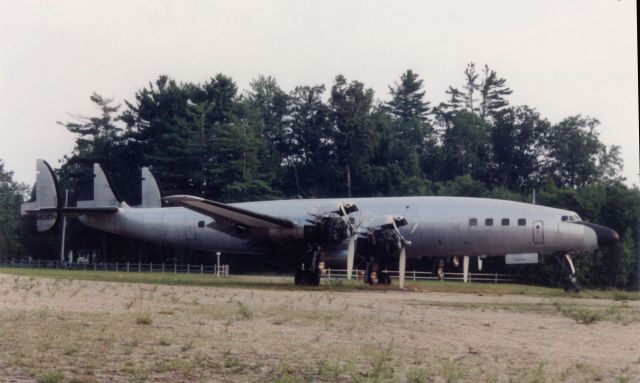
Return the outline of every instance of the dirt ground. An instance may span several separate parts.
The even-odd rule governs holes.
[[[91,382],[192,382],[324,381],[495,382],[640,382],[640,301],[617,301],[601,299],[532,297],[520,295],[453,294],[384,290],[351,291],[255,289],[232,287],[198,287],[136,284],[40,278],[0,274],[0,382]]]

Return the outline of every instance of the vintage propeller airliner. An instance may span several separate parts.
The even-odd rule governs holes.
[[[573,211],[511,201],[480,198],[448,197],[400,197],[278,200],[227,204],[187,195],[172,195],[163,199],[177,207],[162,207],[162,199],[157,183],[148,168],[142,168],[142,205],[131,207],[116,197],[104,172],[98,164],[94,164],[94,199],[89,201],[79,201],[76,207],[63,207],[57,179],[51,167],[43,160],[37,160],[36,200],[22,205],[23,214],[36,215],[38,231],[50,230],[61,216],[77,217],[86,225],[99,230],[155,243],[212,251],[239,253],[266,253],[278,246],[289,246],[299,252],[302,264],[295,277],[296,284],[318,285],[320,278],[319,262],[323,256],[344,257],[350,279],[356,258],[366,260],[365,281],[371,282],[372,271],[380,269],[380,262],[399,262],[399,286],[403,289],[407,257],[463,258],[466,278],[470,256],[489,257],[510,254],[553,254],[563,261],[566,274],[566,289],[575,289],[575,272],[570,253],[591,250],[617,242],[618,234],[612,229],[584,221]],[[389,277],[381,272],[378,280],[389,284]]]

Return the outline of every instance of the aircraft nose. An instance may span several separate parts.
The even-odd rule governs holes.
[[[592,223],[586,222],[580,221],[582,222],[575,222],[584,225],[590,228],[595,231],[597,239],[598,245],[600,247],[611,245],[617,243],[619,240],[619,234],[614,230],[610,228],[600,225]]]

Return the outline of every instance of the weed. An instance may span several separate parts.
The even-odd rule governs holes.
[[[78,352],[78,348],[77,345],[74,344],[66,347],[65,348],[63,352],[65,356],[70,356]]]
[[[441,374],[447,383],[452,383],[457,382],[465,378],[467,374],[466,368],[456,361],[451,361],[447,359],[443,359],[441,363]]]
[[[39,310],[38,309],[37,315],[39,319],[46,319],[49,315],[49,311],[46,307]]]
[[[192,349],[193,347],[193,342],[191,341],[188,342],[182,345],[181,350],[182,352],[186,352]]]
[[[568,308],[564,307],[558,302],[554,302],[553,305],[561,314],[569,318],[574,319],[577,323],[582,324],[592,324],[597,322],[606,318],[606,314],[599,310],[594,310],[585,308],[573,307]]]
[[[406,374],[407,382],[414,383],[425,383],[429,381],[429,370],[425,368],[416,367],[412,367]]]
[[[366,373],[352,373],[352,378],[356,383],[373,382],[377,382],[388,381],[392,379],[394,374],[394,370],[390,363],[392,359],[393,349],[393,340],[388,345],[388,346],[376,352],[371,363],[372,370]]]
[[[319,362],[316,371],[317,375],[321,377],[328,377],[332,381],[338,381],[339,376],[344,372],[349,370],[350,365],[345,365],[336,360],[323,360]]]
[[[174,315],[175,313],[175,311],[173,310],[162,310],[158,312],[159,314],[164,315]]]
[[[39,382],[44,383],[57,383],[62,382],[64,376],[61,370],[57,369],[54,370],[46,371],[39,374],[38,379]]]
[[[253,316],[253,312],[245,305],[241,302],[237,302],[238,304],[238,308],[237,315],[239,319],[242,319],[247,320],[252,318]]]
[[[163,338],[161,340],[160,338],[159,344],[162,346],[167,346],[171,345],[171,342]]]
[[[146,325],[150,325],[153,323],[153,319],[151,313],[148,311],[144,311],[146,312],[139,313],[136,317],[135,323],[138,324]]]

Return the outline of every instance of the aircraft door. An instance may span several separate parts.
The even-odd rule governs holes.
[[[534,221],[533,224],[533,240],[534,244],[544,244],[544,238],[543,221]]]

